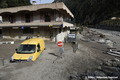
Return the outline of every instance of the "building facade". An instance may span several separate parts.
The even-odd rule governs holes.
[[[22,40],[27,38],[28,37],[41,37],[45,39],[45,40],[60,41],[64,41],[65,35],[66,37],[68,32],[69,34],[69,28],[72,27],[73,27],[73,25],[72,21],[74,17],[72,13],[70,11],[65,5],[64,3],[60,2],[61,3],[56,3],[44,4],[34,5],[18,7],[8,8],[0,9],[0,16],[2,16],[2,20],[3,20],[1,24],[0,25],[0,36],[3,38],[15,39],[19,39]]]

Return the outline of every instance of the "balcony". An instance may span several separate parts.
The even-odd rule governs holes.
[[[61,25],[64,29],[64,27],[72,27],[73,25],[73,24],[66,22],[43,22],[37,23],[39,22],[34,23],[36,22],[26,23],[15,23],[3,22],[4,23],[0,24],[0,27],[3,27],[1,28],[6,27],[19,27],[23,26],[30,27],[37,27],[35,26],[39,27],[48,26],[50,25],[54,27],[58,27],[58,29]]]

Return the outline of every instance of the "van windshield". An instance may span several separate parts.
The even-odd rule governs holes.
[[[35,49],[36,45],[20,45],[20,46],[17,50],[16,52],[18,53],[25,54],[30,54],[35,53]]]

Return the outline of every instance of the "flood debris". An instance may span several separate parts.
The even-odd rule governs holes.
[[[100,38],[98,41],[98,43],[105,43],[106,42],[104,38]]]
[[[99,66],[95,69],[90,69],[85,72],[80,73],[79,71],[76,75],[72,74],[69,76],[69,80],[120,80],[120,60],[115,58],[116,59],[106,60],[105,60],[99,64],[101,65]]]
[[[112,41],[108,39],[106,39],[106,43],[109,47],[113,48],[115,43]]]
[[[80,39],[81,41],[88,42],[93,42],[102,44],[106,44],[108,47],[113,48],[116,44],[114,43],[117,43],[113,41],[108,38],[107,37],[107,36],[102,33],[96,32],[98,31],[87,29],[89,28],[84,28],[83,32],[81,32]],[[82,35],[82,36],[81,37],[81,35]]]
[[[103,43],[105,43],[106,36],[104,34],[96,32],[96,31],[88,29],[89,28],[84,28],[83,32],[80,34],[84,36],[85,37],[81,37],[80,40],[85,41],[93,41]]]
[[[115,56],[120,57],[120,50],[118,50],[115,48],[108,48],[108,51],[102,52],[108,54]]]

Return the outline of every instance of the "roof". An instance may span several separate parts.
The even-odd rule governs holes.
[[[51,9],[55,10],[53,9],[57,10],[66,11],[66,13],[68,13],[71,17],[75,17],[74,16],[71,12],[66,6],[63,2],[58,2],[60,3],[56,3],[42,4],[36,5],[22,6],[18,7],[6,8],[0,9],[0,14],[8,12],[9,13],[16,13],[22,11],[36,11],[42,9]]]
[[[43,38],[34,38],[26,40],[20,44],[38,44],[38,41],[39,43],[42,39],[43,41]]]

